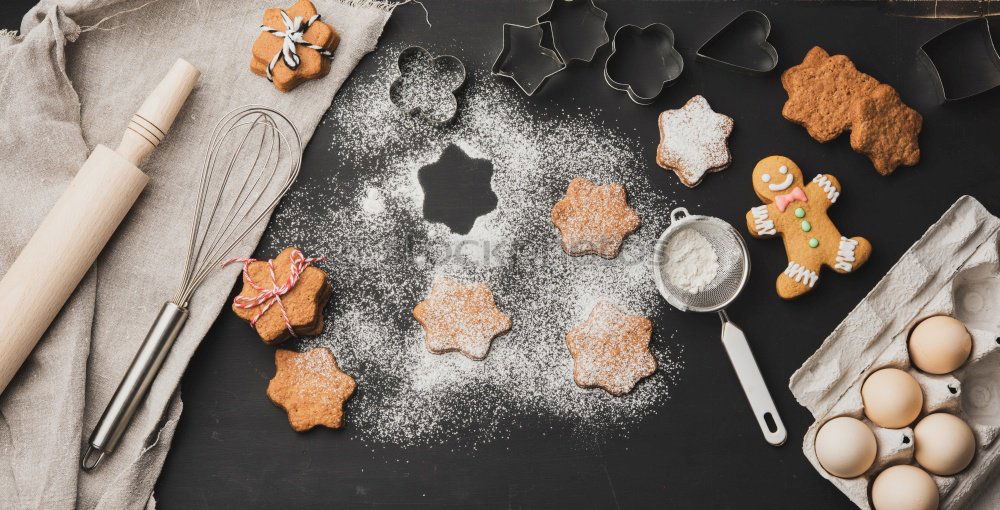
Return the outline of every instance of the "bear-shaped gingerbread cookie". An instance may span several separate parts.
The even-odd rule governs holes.
[[[747,227],[752,236],[759,238],[782,237],[788,258],[788,267],[777,277],[776,288],[780,298],[792,299],[810,291],[818,281],[820,269],[824,265],[840,273],[848,273],[863,265],[871,254],[871,244],[863,237],[845,238],[827,215],[828,208],[835,203],[841,192],[840,184],[834,176],[827,174],[818,174],[807,185],[799,168],[791,159],[781,156],[770,156],[759,161],[753,171],[752,178],[754,191],[764,204],[753,208],[746,214]]]

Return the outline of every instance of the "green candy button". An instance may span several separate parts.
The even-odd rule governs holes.
[[[811,225],[809,221],[805,220],[804,219],[801,223],[801,228],[804,232],[808,232],[811,231]]]
[[[794,210],[794,214],[797,218],[801,218],[805,216],[805,211],[803,208],[799,207]]]
[[[815,238],[810,238],[808,242],[809,247],[812,248],[817,248],[819,244],[819,241]]]

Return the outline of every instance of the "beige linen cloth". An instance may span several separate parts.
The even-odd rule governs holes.
[[[182,409],[177,384],[193,352],[224,305],[240,268],[232,267],[215,273],[192,299],[190,318],[118,447],[94,472],[84,473],[79,468],[81,449],[161,306],[170,297],[180,281],[195,194],[207,137],[222,114],[247,103],[268,104],[289,116],[304,141],[309,139],[338,89],[363,56],[374,49],[393,6],[373,0],[313,0],[320,14],[343,35],[328,77],[303,84],[290,93],[280,94],[267,80],[247,70],[264,7],[290,6],[291,1],[211,0],[44,0],[23,18],[20,35],[0,31],[0,272],[5,271],[95,145],[116,146],[131,114],[179,56],[201,69],[203,75],[168,136],[142,167],[152,179],[128,217],[0,399],[0,509],[136,508],[155,505],[152,493]],[[235,257],[249,256],[263,231],[262,225]]]

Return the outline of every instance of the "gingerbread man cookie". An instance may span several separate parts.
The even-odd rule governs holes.
[[[276,374],[269,383],[267,390],[268,397],[277,405],[286,411],[290,424],[295,431],[302,432],[309,430],[318,425],[336,429],[343,427],[344,403],[354,393],[356,386],[355,380],[340,369],[335,358],[328,348],[314,348],[302,353],[285,349],[278,349],[275,353]]]
[[[566,334],[566,343],[574,362],[574,381],[582,388],[601,388],[615,396],[622,396],[631,391],[640,380],[654,373],[657,367],[656,361],[649,348],[652,332],[652,323],[647,317],[627,315],[611,304],[602,300],[593,307],[586,320],[573,328]]]
[[[308,0],[299,0],[289,9],[271,8],[265,9],[260,33],[254,43],[252,49],[253,56],[249,68],[256,74],[267,77],[279,91],[288,92],[304,81],[323,77],[329,73],[334,52],[340,41],[340,36],[332,27],[322,21],[313,4]]]
[[[594,254],[610,260],[617,257],[624,238],[637,230],[641,222],[635,210],[628,206],[625,190],[621,184],[598,185],[584,178],[575,178],[570,183],[563,199],[557,202],[551,212],[551,220],[560,232],[562,237],[562,247],[567,254],[574,256]]]
[[[511,327],[511,321],[496,305],[492,293],[485,283],[466,284],[450,277],[437,277],[433,283],[429,296],[414,307],[412,314],[425,330],[425,343],[429,351],[436,354],[458,351],[473,360],[485,359],[494,338],[507,332]]]
[[[826,266],[839,273],[848,273],[863,265],[871,254],[871,244],[862,237],[845,238],[827,215],[827,209],[840,197],[841,189],[838,180],[830,174],[819,174],[805,185],[800,168],[791,160],[782,156],[770,156],[759,161],[752,174],[754,191],[764,204],[753,208],[746,214],[747,229],[756,238],[768,238],[780,235],[783,239],[789,264],[776,281],[777,294],[784,299],[792,299],[812,290],[818,280],[821,266]]]
[[[277,344],[292,336],[321,334],[324,324],[322,312],[332,292],[325,272],[311,265],[324,258],[307,258],[296,247],[288,247],[272,260],[236,259],[230,262],[243,262],[242,289],[233,301],[232,308],[235,314],[251,324],[265,344]]]

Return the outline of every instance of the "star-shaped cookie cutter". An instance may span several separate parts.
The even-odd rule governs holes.
[[[592,61],[598,50],[610,41],[605,25],[608,16],[607,12],[597,7],[592,0],[553,0],[548,10],[536,19],[538,23],[550,22],[553,47],[563,61],[567,63],[577,61],[586,63]]]
[[[417,46],[412,46],[402,50],[397,59],[397,68],[400,75],[390,84],[389,91],[390,102],[408,115],[418,117],[434,125],[443,125],[453,120],[457,114],[458,104],[456,93],[466,81],[466,70],[464,64],[456,57],[449,55],[434,56],[427,49]]]
[[[552,30],[552,22],[544,21],[531,26],[525,26],[508,23],[503,24],[503,47],[492,67],[492,74],[511,79],[527,96],[533,96],[549,78],[565,69],[566,64],[556,51],[541,45],[545,29]]]

